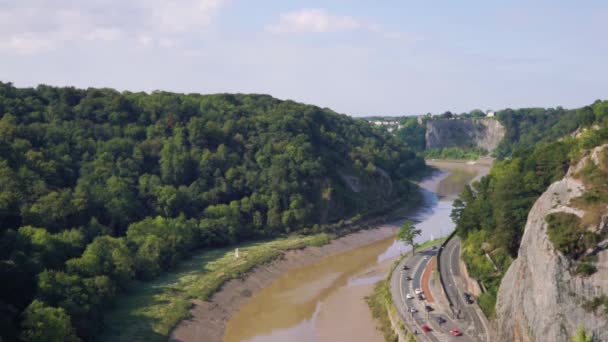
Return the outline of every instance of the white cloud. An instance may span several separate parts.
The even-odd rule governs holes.
[[[424,36],[397,31],[388,30],[381,25],[371,21],[367,21],[349,16],[339,16],[333,15],[322,9],[304,9],[285,13],[280,15],[278,23],[268,26],[267,30],[273,33],[279,34],[292,33],[319,33],[355,31],[354,30],[364,31],[389,40],[396,40],[407,43],[411,43],[424,40]]]
[[[0,42],[0,49],[8,50],[12,50],[20,54],[32,54],[40,51],[49,50],[51,46],[50,42],[35,35],[29,34],[21,34],[19,35],[15,35],[1,39]]]
[[[136,39],[138,44],[145,47],[150,46],[153,42],[154,41],[153,38],[146,34],[140,34]]]
[[[191,30],[202,29],[208,26],[213,18],[217,15],[223,3],[223,0],[183,0],[165,1],[167,0],[153,1],[147,0],[145,3],[152,8],[153,18],[159,21],[157,23],[164,31],[177,32],[185,32]]]
[[[121,30],[114,28],[95,28],[89,32],[84,35],[84,39],[88,40],[113,41],[118,40],[121,36]]]
[[[79,2],[68,0],[30,0],[26,1],[5,2],[0,1],[0,49],[23,54],[33,54],[58,48],[67,44],[99,41],[111,42],[123,39],[132,41],[141,46],[175,46],[168,41],[180,41],[180,36],[187,35],[197,36],[205,32],[218,14],[226,0],[134,0],[130,1],[116,0],[90,0]]]
[[[281,14],[278,23],[267,28],[272,32],[277,33],[297,33],[301,32],[306,33],[322,33],[340,31],[350,31],[358,29],[362,26],[360,22],[354,18],[349,16],[335,16],[328,13],[322,9],[302,9],[302,10]]]

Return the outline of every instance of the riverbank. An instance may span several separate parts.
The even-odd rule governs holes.
[[[382,332],[386,341],[416,341],[415,337],[412,332],[408,330],[401,320],[394,303],[390,290],[390,280],[393,273],[398,264],[405,259],[411,257],[411,253],[406,253],[394,261],[386,277],[375,285],[373,293],[366,298],[369,307],[378,324],[377,329]],[[416,247],[418,251],[423,250],[432,246],[441,244],[446,238],[441,238],[430,240]]]
[[[334,341],[338,340],[359,341],[383,341],[364,298],[372,294],[375,283],[385,277],[394,259],[410,248],[405,244],[396,241],[391,234],[387,239],[369,243],[329,257],[321,258],[318,262],[286,271],[244,303],[227,323],[223,338],[223,342],[258,341]],[[437,171],[419,183],[424,205],[404,216],[416,221],[425,220],[425,224],[420,223],[424,231],[418,243],[443,235],[439,223],[449,218],[442,200],[438,199],[434,192],[442,184],[449,181],[455,172],[447,171]]]
[[[361,224],[355,225],[347,224],[335,230],[337,235],[349,234],[334,240],[329,245],[319,246],[335,238],[335,234],[327,234],[307,236],[296,236],[264,242],[254,242],[219,250],[202,251],[180,265],[178,269],[149,283],[140,284],[130,293],[118,299],[116,307],[107,315],[106,328],[101,341],[131,341],[135,340],[156,341],[166,341],[173,327],[180,322],[171,334],[172,341],[221,341],[228,321],[251,297],[290,270],[312,264],[328,255],[333,255],[355,249],[393,236],[400,222],[393,225],[384,225],[379,223],[410,216],[414,212],[420,212],[419,207],[410,203],[399,205],[410,209],[394,211],[390,214],[380,215]],[[442,171],[420,183],[423,189],[435,189],[449,173]],[[235,263],[234,247],[240,247],[240,259]],[[366,305],[362,302],[366,315],[371,317]],[[421,193],[426,198],[429,194]]]
[[[434,168],[450,170],[452,171],[457,170],[467,173],[476,174],[473,178],[467,182],[469,184],[478,181],[489,173],[494,159],[489,157],[485,157],[474,161],[450,160],[431,159],[425,160],[426,164]],[[437,193],[441,196],[448,192],[453,195],[457,195],[463,190],[458,188],[459,187],[463,187],[461,180],[455,180],[459,184],[457,188],[450,188],[441,187],[437,189]],[[463,178],[467,177],[465,174]],[[445,185],[449,187],[449,184]]]
[[[163,275],[153,281],[134,284],[130,292],[118,297],[105,316],[105,328],[99,339],[103,341],[165,341],[171,336],[180,336],[182,325],[203,314],[206,319],[200,323],[205,327],[212,326],[208,334],[213,338],[195,337],[189,340],[220,341],[226,323],[240,304],[236,302],[226,302],[225,298],[239,297],[246,299],[252,296],[256,290],[254,285],[249,289],[238,288],[233,290],[229,285],[232,279],[253,279],[261,284],[269,284],[274,278],[263,280],[255,275],[258,270],[274,270],[279,275],[290,268],[281,269],[273,267],[289,260],[289,256],[304,251],[312,254],[307,258],[301,258],[310,263],[326,255],[348,250],[374,241],[374,235],[378,239],[386,238],[395,232],[388,233],[385,229],[368,229],[382,227],[379,223],[402,217],[420,205],[420,198],[398,201],[393,208],[387,208],[384,213],[368,214],[366,219],[355,218],[324,228],[330,232],[308,235],[297,235],[265,241],[256,241],[220,249],[204,250],[183,261],[176,269]],[[204,313],[200,309],[206,306],[213,310],[211,314]],[[235,247],[240,248],[239,259],[235,258]]]
[[[172,332],[170,341],[221,341],[229,319],[252,297],[288,271],[310,265],[329,255],[334,255],[352,250],[356,248],[389,238],[395,235],[400,221],[381,225],[379,227],[363,230],[332,240],[329,244],[316,247],[307,247],[302,249],[287,251],[282,257],[271,262],[257,266],[253,269],[242,279],[234,279],[225,283],[219,292],[215,293],[207,302],[198,300],[194,300],[194,306],[190,311],[191,317],[181,322]]]
[[[364,297],[372,295],[375,282],[383,279],[387,274],[393,259],[409,249],[405,244],[396,241],[391,236],[379,243],[371,243],[331,257],[324,258],[310,265],[286,271],[282,275],[243,304],[227,324],[223,339],[224,342],[251,341],[333,341],[337,340],[360,341],[382,341],[383,337],[376,329],[376,323],[372,318]],[[460,170],[469,167],[461,162],[460,169],[435,171],[431,176],[420,182],[421,192],[425,204],[407,217],[417,221],[423,233],[418,242],[422,242],[449,233],[444,223],[448,222],[451,209],[451,197],[457,195],[446,191],[444,197],[438,198],[436,192],[437,188],[460,189],[474,177],[475,173]],[[455,183],[462,183],[460,187],[443,185]]]

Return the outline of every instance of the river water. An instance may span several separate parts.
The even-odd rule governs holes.
[[[324,257],[314,264],[289,271],[252,297],[227,324],[223,342],[334,341],[383,341],[364,298],[372,292],[374,284],[385,277],[394,259],[410,248],[391,237],[340,254]],[[454,228],[450,215],[453,200],[465,185],[477,176],[487,173],[488,166],[451,162],[428,162],[442,170],[420,183],[425,204],[410,217],[422,231],[419,242],[448,235]],[[395,230],[402,222],[394,222]]]

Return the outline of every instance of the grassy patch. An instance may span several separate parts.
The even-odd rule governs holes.
[[[424,157],[430,159],[473,160],[479,159],[479,158],[488,154],[488,151],[484,149],[475,147],[447,147],[445,148],[437,148],[429,149],[424,151]]]
[[[398,340],[398,337],[395,333],[391,323],[389,315],[392,313],[396,313],[390,291],[390,279],[395,269],[403,259],[409,256],[409,254],[404,254],[393,263],[386,279],[377,283],[371,296],[365,298],[374,318],[378,321],[379,325],[378,329],[382,332],[387,342],[393,342]],[[442,243],[447,238],[440,238],[427,241],[417,246],[417,249],[424,249],[436,244]],[[401,321],[399,326],[406,334],[408,341],[416,341],[415,337],[405,326]]]
[[[332,239],[331,235],[324,233],[310,236],[297,236],[265,242],[253,242],[238,246],[240,251],[240,256],[237,260],[234,255],[234,247],[204,251],[185,261],[174,271],[164,275],[151,282],[140,283],[133,287],[131,292],[117,298],[112,309],[106,313],[104,333],[100,337],[100,341],[165,341],[172,328],[181,320],[188,317],[191,298],[207,299],[228,280],[240,277],[257,265],[268,262],[280,256],[287,250],[326,244]]]
[[[205,300],[218,290],[226,281],[240,277],[256,266],[270,261],[282,255],[284,251],[309,246],[320,246],[328,243],[337,236],[342,236],[403,215],[421,203],[421,196],[417,191],[408,197],[399,201],[388,207],[379,209],[336,223],[302,230],[302,234],[270,241],[252,242],[226,248],[201,251],[189,259],[182,261],[176,269],[164,274],[152,281],[136,283],[130,291],[120,296],[115,300],[112,307],[104,313],[105,319],[105,327],[99,339],[103,341],[166,341],[170,332],[177,323],[188,316],[192,298]],[[234,259],[234,250],[237,246],[240,250],[240,259]]]
[[[495,307],[497,294],[501,279],[513,260],[507,251],[503,248],[494,248],[492,245],[493,233],[486,230],[479,230],[477,231],[469,232],[462,245],[462,259],[465,263],[470,276],[480,281],[483,285],[486,291],[478,297],[478,302],[480,307],[486,316],[491,319],[495,317]],[[485,253],[484,248],[488,251],[498,268],[497,271]]]
[[[608,149],[605,149],[599,153],[599,166],[590,159],[582,169],[575,175],[580,178],[584,184],[587,190],[579,197],[572,199],[571,204],[585,211],[582,221],[583,226],[593,225],[596,226],[600,223],[601,217],[605,212],[605,208],[608,203]]]
[[[588,312],[592,312],[596,314],[597,314],[598,309],[602,308],[603,306],[603,310],[604,314],[608,315],[608,296],[606,295],[602,295],[594,297],[590,300],[586,300],[584,304],[583,303],[583,308]]]
[[[577,263],[575,270],[575,274],[584,276],[588,276],[597,272],[597,269],[596,264],[598,260],[598,256],[596,255],[590,255],[581,259],[579,263]]]
[[[389,283],[386,279],[377,283],[375,287],[372,295],[365,298],[371,310],[373,316],[379,324],[378,328],[383,334],[387,342],[396,342],[398,338],[393,329],[392,326],[387,308],[392,307],[392,300],[389,287]]]
[[[443,243],[447,238],[445,237],[441,237],[443,238],[439,238],[427,241],[419,245],[416,246],[417,250],[419,250],[427,248],[433,245]]]
[[[579,327],[576,332],[576,334],[571,337],[570,341],[573,342],[591,342],[592,340],[591,336],[588,335],[584,327]]]
[[[497,296],[496,288],[492,288],[487,291],[481,294],[478,299],[478,303],[482,311],[483,311],[487,318],[491,319],[495,318],[496,313],[495,312],[495,308],[496,304]]]
[[[594,245],[598,242],[599,236],[593,232],[589,231],[582,226],[581,219],[576,215],[569,213],[558,212],[547,215],[546,220],[548,224],[548,236],[554,247],[573,260],[577,260],[586,250]]]
[[[418,194],[398,202],[393,206],[345,221],[313,229],[303,230],[306,234],[268,241],[246,243],[222,249],[205,250],[180,263],[176,269],[161,276],[153,281],[137,283],[129,292],[117,298],[110,309],[105,314],[105,327],[99,339],[103,341],[166,341],[170,332],[179,321],[188,317],[191,299],[195,298],[205,300],[218,290],[226,281],[240,277],[256,266],[270,261],[282,255],[284,251],[309,246],[320,246],[328,243],[337,236],[342,236],[370,226],[377,222],[381,222],[402,216],[420,203],[420,195]],[[237,246],[240,250],[240,259],[234,259],[234,250]]]

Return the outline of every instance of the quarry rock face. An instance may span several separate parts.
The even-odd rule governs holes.
[[[517,259],[513,262],[502,280],[498,294],[496,309],[496,318],[497,336],[499,341],[558,341],[568,342],[579,328],[584,328],[593,341],[608,341],[608,316],[601,308],[595,313],[583,308],[585,302],[603,294],[608,294],[608,252],[605,248],[598,253],[597,272],[587,277],[574,274],[572,270],[572,261],[554,248],[547,234],[548,225],[544,219],[548,214],[556,212],[566,212],[582,217],[584,211],[568,205],[571,199],[580,196],[586,189],[580,180],[573,175],[587,163],[597,161],[598,153],[608,145],[604,145],[596,148],[576,165],[572,167],[563,179],[551,185],[536,202],[529,213]]]
[[[482,148],[490,152],[496,148],[505,135],[505,128],[498,120],[489,118],[483,119],[445,119],[431,120],[426,123],[426,133],[425,137],[427,149],[451,147],[475,147]]]

